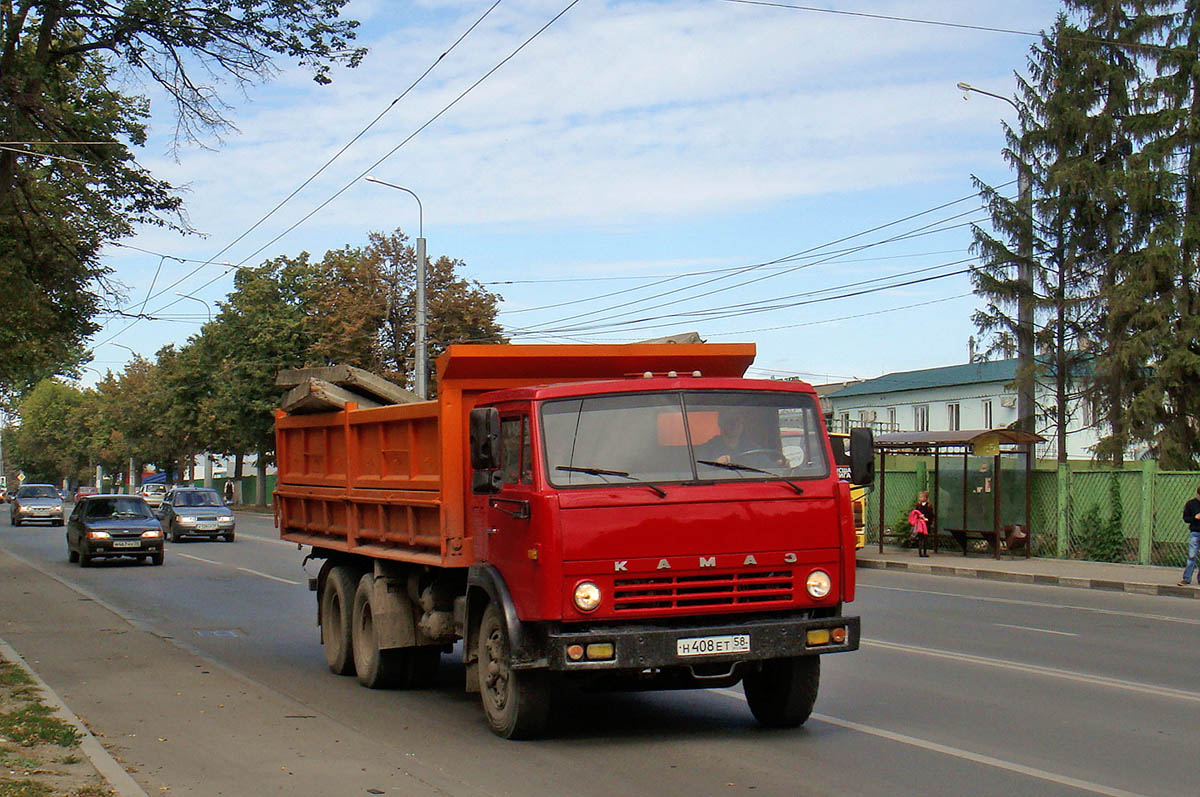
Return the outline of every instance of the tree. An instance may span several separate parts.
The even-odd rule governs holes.
[[[100,259],[102,246],[129,234],[135,224],[164,224],[186,232],[189,228],[174,188],[139,167],[130,148],[144,145],[148,101],[116,90],[118,71],[157,82],[175,102],[177,140],[201,142],[202,136],[231,128],[215,83],[224,78],[242,86],[270,77],[274,55],[285,55],[312,69],[317,82],[327,82],[331,64],[357,65],[364,51],[348,48],[357,23],[337,19],[345,0],[205,0],[199,2],[120,0],[68,3],[57,0],[0,0],[0,141],[9,143],[0,152],[0,280],[6,287],[6,324],[0,330],[0,394],[22,393],[45,375],[72,368],[83,357],[82,342],[97,329],[92,319],[104,309],[114,313],[121,296]]]
[[[973,249],[983,261],[974,274],[976,292],[988,300],[988,306],[974,315],[978,329],[995,337],[1017,333],[1017,322],[1011,310],[1027,294],[1034,305],[1035,378],[1048,380],[1052,401],[1043,414],[1057,439],[1057,460],[1066,462],[1066,436],[1072,421],[1071,406],[1083,396],[1090,356],[1084,344],[1089,338],[1097,312],[1097,285],[1102,221],[1108,212],[1106,197],[1087,190],[1097,183],[1096,141],[1105,116],[1092,116],[1100,106],[1107,63],[1062,15],[1054,27],[1031,51],[1029,64],[1031,80],[1018,79],[1019,131],[1006,127],[1006,160],[1027,173],[1034,197],[1030,213],[991,187],[977,181],[991,214],[994,233],[975,227]],[[1023,285],[1014,266],[1023,259],[1020,243],[1025,235],[1033,236],[1032,285]]]
[[[403,384],[412,384],[412,361],[415,351],[415,328],[416,252],[400,229],[390,234],[370,232],[367,246],[328,251],[314,273],[305,298],[314,312],[310,317],[315,339],[312,354],[326,362],[342,362],[364,367]],[[500,343],[506,342],[496,318],[500,297],[457,273],[466,263],[443,255],[427,262],[426,293],[427,297],[429,384],[434,384],[432,363],[449,345],[456,342]]]
[[[12,436],[11,451],[5,452],[15,468],[25,471],[28,480],[56,483],[64,479],[74,480],[84,473],[89,463],[89,440],[85,424],[85,397],[83,392],[74,387],[52,379],[46,379],[39,383],[19,405],[20,424]]]

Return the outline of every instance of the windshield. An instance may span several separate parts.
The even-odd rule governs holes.
[[[25,486],[20,488],[17,494],[17,498],[40,498],[61,499],[61,497],[55,488],[48,486],[34,486]]]
[[[176,506],[195,507],[214,507],[223,505],[221,500],[215,491],[191,491],[177,493],[172,503]]]
[[[829,471],[820,416],[811,396],[793,393],[695,391],[588,397],[545,402],[541,411],[549,482],[560,487],[611,483],[758,480],[777,478],[824,478]]]
[[[97,499],[88,502],[85,517],[90,520],[112,518],[149,518],[154,517],[142,498],[129,496]]]

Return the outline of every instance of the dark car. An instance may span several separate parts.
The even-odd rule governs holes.
[[[75,505],[68,522],[66,534],[69,561],[87,567],[96,558],[129,557],[147,559],[155,565],[161,565],[164,560],[164,544],[161,526],[144,500],[137,495],[91,495],[80,498]]]
[[[57,489],[51,484],[27,484],[20,487],[12,503],[10,510],[10,522],[15,527],[30,522],[45,522],[62,527],[64,520],[63,501]]]
[[[202,536],[214,539],[221,536],[227,543],[235,540],[235,521],[233,513],[214,489],[179,487],[171,491],[164,500],[160,510],[163,528],[170,542],[179,542],[183,537]]]

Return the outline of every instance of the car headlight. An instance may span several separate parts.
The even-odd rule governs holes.
[[[234,521],[234,517],[231,515],[227,516],[218,516],[218,522],[229,523]]]
[[[108,539],[112,536],[108,532],[92,530],[87,532],[87,537],[91,539]]]
[[[180,516],[177,518],[180,523],[189,524],[197,522],[197,518],[193,516]]]
[[[23,505],[18,506],[18,513],[26,513],[32,510],[31,508]]]
[[[578,609],[585,612],[589,612],[595,610],[599,605],[601,601],[601,591],[597,585],[589,581],[585,581],[577,585],[574,591],[574,602]]]
[[[825,571],[819,570],[814,570],[809,575],[806,581],[806,589],[810,596],[817,599],[825,597],[830,591],[832,585],[830,576]]]
[[[158,538],[162,536],[162,532],[156,529],[142,532],[141,537],[144,538]]]

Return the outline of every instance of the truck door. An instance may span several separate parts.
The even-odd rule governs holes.
[[[539,554],[531,515],[533,470],[530,419],[527,413],[511,414],[501,413],[501,474],[504,484],[500,492],[488,498],[486,514],[486,559],[500,570],[523,619],[531,619],[530,613],[536,602],[535,571]]]

